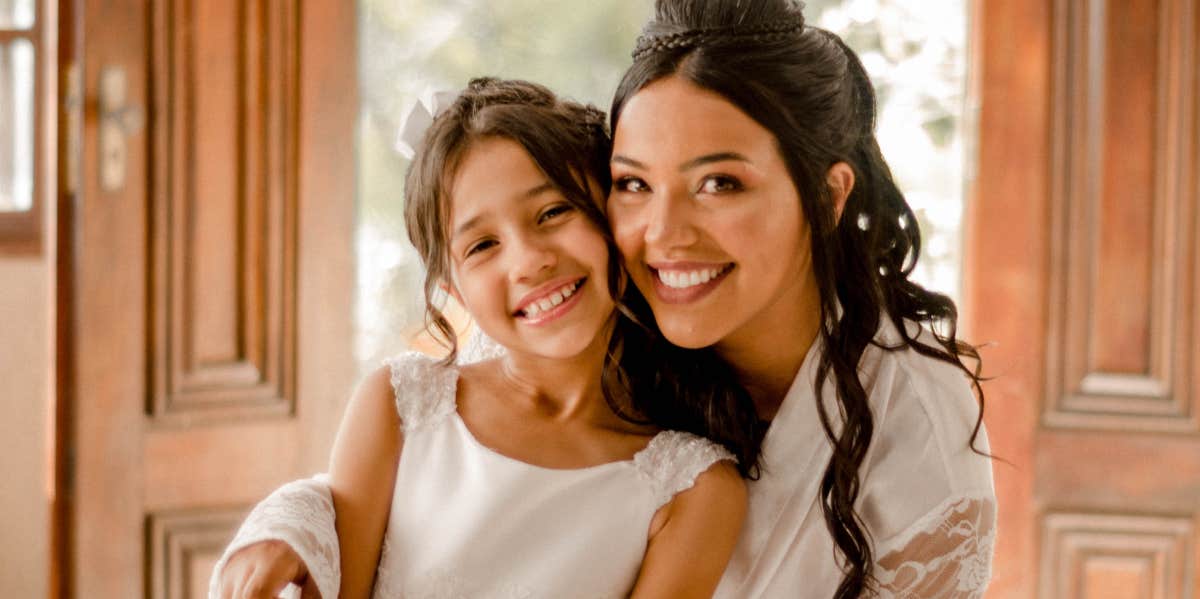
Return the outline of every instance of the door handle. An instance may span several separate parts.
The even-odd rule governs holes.
[[[140,106],[128,103],[127,82],[127,73],[123,66],[104,67],[100,73],[99,90],[100,127],[99,132],[101,189],[107,192],[118,192],[124,187],[128,168],[128,137],[137,133],[145,126],[145,112]]]

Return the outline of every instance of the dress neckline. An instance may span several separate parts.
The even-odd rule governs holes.
[[[630,458],[574,468],[563,468],[547,466],[531,463],[506,454],[481,442],[458,412],[457,395],[458,383],[460,375],[458,369],[454,367],[454,374],[450,389],[450,395],[447,399],[451,402],[454,408],[451,415],[452,420],[469,443],[485,454],[492,456],[500,461],[535,470],[551,473],[581,473],[635,466],[651,449],[664,433],[669,431],[660,430],[639,450]]]

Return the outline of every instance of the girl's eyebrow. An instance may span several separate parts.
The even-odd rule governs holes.
[[[680,172],[685,172],[703,165],[717,162],[732,161],[751,162],[748,158],[742,154],[735,152],[718,152],[701,156],[690,160],[682,164],[679,168]],[[612,164],[622,164],[636,168],[646,170],[646,165],[633,159],[620,155],[614,155],[611,159]]]
[[[479,214],[467,220],[456,227],[451,236],[451,239],[455,239],[478,224],[483,218],[485,214]],[[520,194],[521,200],[533,198],[549,190],[555,189],[555,185],[548,181],[531,188]]]

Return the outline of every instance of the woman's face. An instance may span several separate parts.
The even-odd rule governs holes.
[[[644,293],[665,336],[676,345],[692,348],[778,338],[780,327],[787,330],[796,320],[804,296],[816,289],[810,262],[809,231],[796,190],[771,133],[719,95],[673,75],[646,86],[626,102],[614,133],[613,188],[607,204],[611,225],[633,282]]]
[[[511,352],[554,358],[576,357],[594,342],[613,314],[614,304],[607,285],[608,251],[603,236],[586,217],[573,207],[519,144],[507,139],[491,138],[475,142],[464,155],[452,184],[449,235],[454,294],[486,334]]]

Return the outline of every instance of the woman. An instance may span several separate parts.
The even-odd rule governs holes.
[[[874,92],[858,58],[833,34],[805,26],[800,5],[792,0],[658,0],[655,18],[646,26],[613,104],[613,183],[608,216],[633,282],[643,292],[665,339],[684,348],[713,347],[752,395],[759,417],[771,423],[763,443],[761,479],[750,484],[747,522],[716,596],[735,597],[981,596],[989,579],[995,503],[981,409],[972,396],[980,378],[963,360],[978,360],[973,348],[955,340],[956,311],[952,302],[908,280],[921,246],[915,218],[894,182],[874,138]],[[256,555],[281,549],[267,543],[247,553],[244,562],[298,567],[293,559],[259,560]],[[303,482],[305,493],[320,493],[320,486]],[[284,493],[272,505],[286,505]]]

